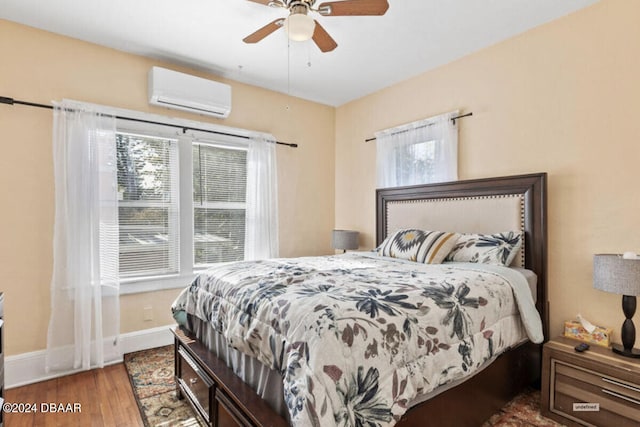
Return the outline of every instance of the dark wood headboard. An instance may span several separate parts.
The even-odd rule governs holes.
[[[376,245],[382,244],[388,229],[389,207],[396,203],[414,201],[438,201],[439,205],[449,200],[458,202],[467,199],[477,199],[508,196],[514,196],[521,200],[521,222],[525,237],[524,254],[524,267],[536,273],[538,278],[536,305],[542,320],[545,339],[549,338],[547,280],[547,232],[546,209],[546,173],[538,173],[523,175],[469,180],[422,185],[381,189],[376,190]],[[439,231],[450,231],[471,232],[474,230],[457,230],[452,228]],[[429,203],[420,203],[421,209],[426,209],[428,214]],[[420,228],[422,224],[415,224],[414,227]],[[486,232],[481,229],[476,232]],[[474,215],[474,211],[467,214]]]

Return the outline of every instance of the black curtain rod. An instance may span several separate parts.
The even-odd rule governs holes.
[[[249,136],[228,133],[197,128],[187,126],[183,126],[160,122],[146,120],[120,116],[114,116],[118,119],[132,121],[142,123],[159,125],[172,127],[182,129],[184,133],[189,130],[197,131],[227,136],[240,137],[240,138],[249,139]],[[54,107],[50,105],[17,100],[7,97],[0,97],[0,104],[14,105],[15,104],[48,109],[53,109]],[[275,141],[276,144],[288,146],[293,148],[297,148],[299,144]]]
[[[469,113],[457,116],[450,119],[453,123],[455,126],[455,121],[462,118],[472,116],[473,114],[474,113],[470,112]],[[376,140],[376,136],[371,138],[365,139],[365,142],[369,142],[375,140]],[[402,130],[404,131],[399,131],[392,134],[395,135],[401,133],[408,132],[408,130]],[[430,123],[423,126],[418,127],[418,129],[421,128],[433,125],[433,123]]]

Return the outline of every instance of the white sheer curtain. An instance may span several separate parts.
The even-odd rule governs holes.
[[[252,133],[249,139],[249,145],[247,159],[246,221],[245,226],[245,260],[251,260],[278,257],[279,246],[278,233],[278,209],[277,186],[276,149],[275,139],[271,135]]]
[[[122,357],[118,336],[120,327],[118,265],[118,221],[115,117],[101,114],[88,105],[67,100],[54,104],[54,117],[53,138],[55,194],[54,263],[51,284],[51,315],[48,331],[46,371],[65,371],[101,367]]]
[[[385,130],[376,133],[377,149],[377,187],[382,188],[422,184],[433,182],[443,182],[457,180],[457,151],[458,141],[457,126],[450,118],[458,116],[458,110],[427,119]]]

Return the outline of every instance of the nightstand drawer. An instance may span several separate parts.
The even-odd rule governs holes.
[[[591,425],[600,426],[637,426],[640,422],[640,388],[634,384],[581,367],[570,365],[561,361],[551,359],[551,366],[552,377],[551,381],[550,410],[565,417]],[[585,404],[597,404],[599,408],[581,406]]]
[[[566,364],[566,363],[555,361],[555,367],[556,383],[561,382],[566,378],[578,380],[587,386],[591,386],[596,389],[607,390],[603,392],[612,396],[620,395],[625,396],[627,401],[636,405],[640,410],[640,387],[620,379],[602,374],[591,370]]]

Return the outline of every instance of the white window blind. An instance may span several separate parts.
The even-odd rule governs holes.
[[[179,272],[179,181],[177,140],[147,135],[120,132],[116,134],[117,148],[119,207],[119,258],[121,278],[174,274]]]
[[[215,263],[240,260],[244,259],[247,162],[247,150],[195,142],[193,146],[193,167],[194,253],[194,267],[201,267]]]

